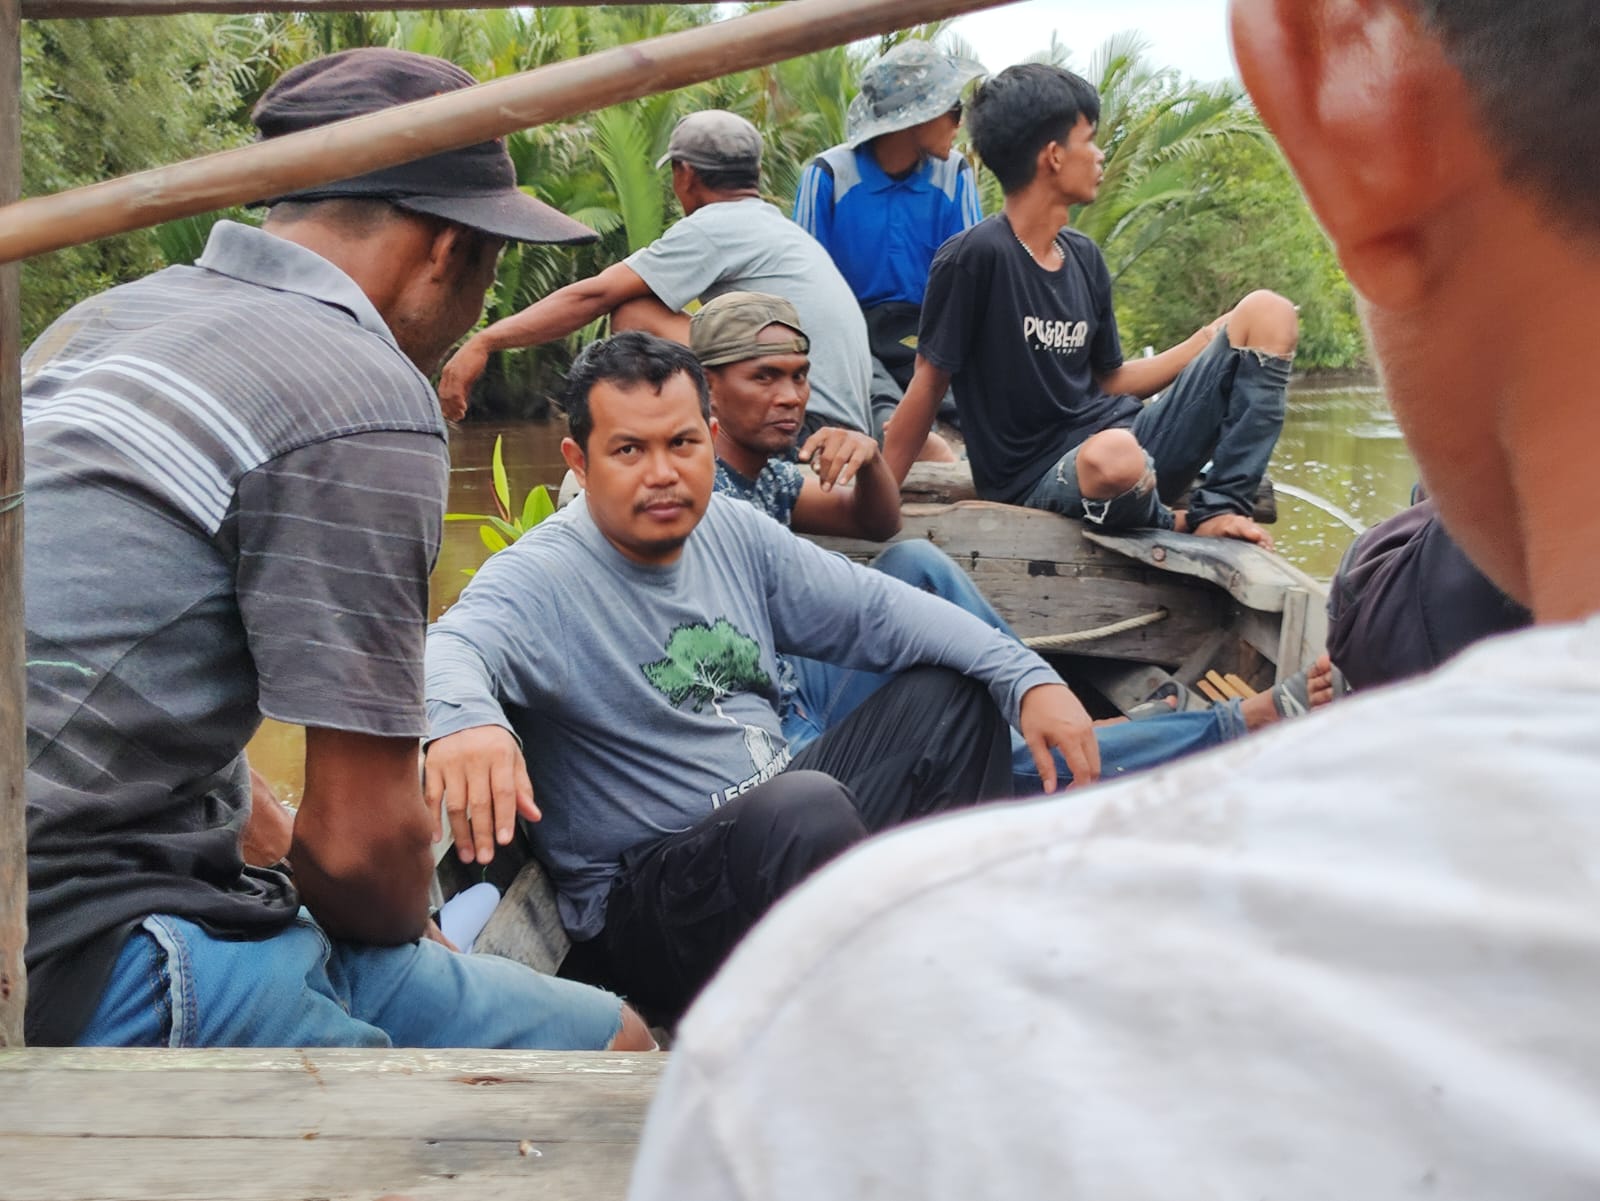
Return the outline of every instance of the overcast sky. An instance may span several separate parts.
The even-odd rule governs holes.
[[[1174,67],[1191,77],[1205,82],[1236,76],[1226,30],[1226,0],[1027,0],[957,19],[952,29],[973,45],[985,66],[993,73],[1049,46],[1053,29],[1072,53],[1072,65],[1086,71],[1090,56],[1109,35],[1134,28],[1149,40],[1152,65]]]

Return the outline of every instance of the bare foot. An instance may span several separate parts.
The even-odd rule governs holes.
[[[918,462],[952,463],[960,461],[948,442],[939,433],[930,431],[917,457]]]
[[[1290,680],[1283,684],[1242,701],[1241,710],[1248,730],[1254,730],[1276,723],[1285,717],[1297,714],[1302,709],[1298,697],[1285,697],[1282,691],[1290,686]],[[1306,708],[1312,710],[1327,705],[1334,697],[1333,668],[1329,656],[1324,652],[1305,673],[1306,695]]]
[[[1180,510],[1174,513],[1177,532],[1188,532],[1200,537],[1230,538],[1253,543],[1271,551],[1274,547],[1274,543],[1269,533],[1249,517],[1231,513],[1219,514],[1203,521],[1192,530],[1188,528],[1187,511]]]

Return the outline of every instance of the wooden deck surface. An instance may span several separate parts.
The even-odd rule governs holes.
[[[0,1201],[300,1201],[313,1198],[376,1198],[393,1192],[424,1201],[537,1198],[541,1201],[602,1201],[624,1198],[633,1154],[665,1055],[467,1051],[133,1051],[37,1050],[0,1051]]]

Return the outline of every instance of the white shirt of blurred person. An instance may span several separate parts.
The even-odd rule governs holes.
[[[1536,627],[1484,643],[1429,678],[1361,697],[1163,773],[1095,791],[1077,804],[1025,804],[939,820],[873,843],[824,871],[758,927],[687,1018],[645,1131],[632,1199],[1017,1197],[1590,1198],[1600,1192],[1600,924],[1600,520],[1584,446],[1600,438],[1588,351],[1600,331],[1600,12],[1585,0],[1518,6],[1415,0],[1232,0],[1232,25],[1241,72],[1265,121],[1281,142],[1356,289],[1401,427],[1452,535],[1501,588],[1534,611]]]

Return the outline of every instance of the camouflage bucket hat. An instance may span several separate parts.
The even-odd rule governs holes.
[[[713,367],[770,355],[809,354],[809,340],[801,328],[797,312],[789,301],[776,296],[751,292],[730,292],[722,295],[704,305],[691,320],[691,348],[703,367]],[[760,333],[774,324],[795,331],[792,339],[767,342],[759,341]]]
[[[847,116],[847,145],[853,148],[884,134],[908,129],[946,113],[954,107],[967,83],[986,73],[982,65],[972,60],[941,52],[927,41],[914,39],[900,43],[863,70],[859,93],[850,105]]]

